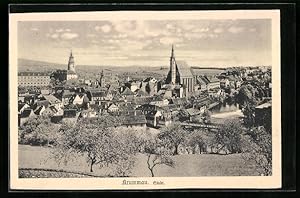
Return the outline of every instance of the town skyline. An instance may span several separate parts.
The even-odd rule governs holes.
[[[230,20],[169,20],[153,21],[149,20],[103,21],[45,21],[41,22],[35,21],[19,22],[18,29],[18,58],[62,64],[67,64],[69,54],[72,49],[76,65],[98,66],[167,66],[170,58],[171,46],[174,45],[176,60],[185,60],[190,66],[209,67],[219,67],[272,65],[271,50],[271,24],[269,19],[247,19]]]

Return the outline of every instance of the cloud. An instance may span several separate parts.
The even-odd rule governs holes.
[[[40,29],[34,27],[29,30],[33,31],[38,31]]]
[[[207,37],[206,34],[202,33],[195,33],[189,32],[184,34],[185,38],[190,39],[196,39],[203,38]]]
[[[191,31],[193,32],[197,32],[201,33],[204,32],[208,32],[209,30],[209,28],[207,27],[205,28],[196,28]],[[218,31],[218,30],[217,29],[217,31]]]
[[[49,36],[53,39],[57,39],[59,36],[59,34],[55,33]]]
[[[123,38],[127,38],[129,36],[126,34],[116,34],[118,35],[113,35],[114,38],[118,38],[122,39]]]
[[[97,36],[94,34],[87,34],[86,36],[89,38],[95,38]]]
[[[113,21],[113,25],[115,30],[118,32],[123,33],[127,33],[136,29],[136,21]]]
[[[109,33],[111,30],[111,26],[109,25],[103,25],[102,27],[101,25],[101,30],[105,33]]]
[[[216,33],[222,33],[224,30],[221,28],[216,28],[216,30],[215,28],[213,32]]]
[[[233,26],[229,28],[228,31],[229,32],[236,34],[237,33],[243,32],[244,28],[242,27]]]
[[[160,43],[167,45],[175,43],[181,43],[183,41],[182,38],[174,37],[163,37],[159,39]]]
[[[71,40],[78,37],[79,35],[76,33],[64,33],[60,35],[61,38],[65,40]]]
[[[99,26],[97,24],[97,27],[96,25],[94,29],[99,32],[100,31],[104,32],[105,33],[109,33],[111,31],[112,27],[110,25],[106,24],[105,25]]]
[[[64,29],[60,28],[61,29],[56,29],[55,32],[60,33],[60,32],[64,32]]]
[[[95,26],[94,30],[95,29],[97,31],[101,30],[101,27],[99,26]]]

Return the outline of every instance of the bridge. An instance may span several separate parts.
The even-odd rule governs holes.
[[[179,125],[183,126],[187,126],[200,128],[213,129],[219,129],[220,127],[220,125],[216,124],[202,124],[198,123],[184,122],[178,122]]]

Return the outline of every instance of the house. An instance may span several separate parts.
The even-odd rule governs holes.
[[[195,91],[198,92],[196,91],[202,92],[206,90],[207,90],[207,85],[208,83],[201,77],[203,76],[197,76],[196,79]]]
[[[107,109],[107,110],[109,113],[113,113],[119,111],[119,107],[115,104],[114,103],[110,105],[109,106]]]
[[[63,104],[64,105],[68,105],[73,95],[75,95],[75,92],[68,89],[64,89],[66,90],[60,90],[56,91],[55,96],[61,100]]]
[[[134,91],[136,97],[146,97],[150,95],[148,94],[142,90],[140,89],[138,89]]]
[[[93,89],[95,90],[91,90],[87,91],[87,96],[89,99],[89,101],[93,102],[102,101],[100,100],[105,100],[107,95],[106,92],[106,91],[98,89]]]
[[[121,116],[122,124],[124,126],[134,128],[141,128],[145,129],[146,127],[146,123],[147,123],[145,115],[141,114],[137,114],[135,110],[134,112],[130,112],[129,114]]]
[[[176,105],[178,108],[184,108],[187,104],[188,106],[188,102],[187,98],[173,98],[169,100],[169,103],[172,104]]]
[[[43,106],[38,106],[35,110],[34,108],[34,113],[37,115],[43,115],[41,114],[45,111],[46,107],[42,105]]]
[[[74,124],[77,122],[79,115],[79,111],[78,113],[76,109],[65,109],[62,117],[62,122]]]
[[[149,104],[153,99],[153,97],[135,97],[134,100],[133,104],[137,106],[135,107],[138,107],[142,105]]]
[[[212,77],[206,77],[209,81],[207,85],[207,89],[209,90],[211,89],[220,88],[220,83],[219,79],[214,76],[210,76]]]
[[[18,114],[20,114],[26,109],[30,108],[30,106],[28,104],[24,103],[18,103]]]
[[[141,84],[141,82],[139,81],[130,81],[124,84],[132,91],[133,92],[134,92],[140,88]]]
[[[133,93],[128,87],[125,87],[123,91],[122,90],[121,95],[125,100],[129,98],[133,98],[135,94],[134,95],[134,91]]]
[[[201,111],[198,109],[193,108],[189,108],[187,109],[186,110],[187,114],[188,112],[189,121],[191,122],[195,120],[197,116],[200,116],[201,115]]]
[[[160,106],[165,106],[169,104],[169,103],[168,99],[164,99],[163,97],[159,95],[160,96],[157,96],[154,98],[153,99],[149,104],[158,106],[162,107]]]
[[[89,100],[89,99],[86,94],[84,94],[80,93],[82,94],[77,94],[73,95],[70,99],[70,103],[76,105],[82,105],[90,101]]]
[[[50,95],[50,90],[48,89],[41,89],[41,94],[44,95]]]
[[[34,94],[29,94],[25,96],[24,97],[24,102],[30,105],[34,104],[35,100],[36,102],[37,96]]]
[[[20,115],[18,115],[18,126],[23,126],[25,122],[26,123],[27,122],[29,118],[34,117],[36,116],[33,111],[32,109],[24,109]]]
[[[63,107],[64,106],[62,101],[57,98],[53,95],[45,95],[42,97],[42,101],[43,99],[49,102],[49,105],[54,106],[58,109]]]
[[[222,78],[220,81],[220,88],[227,88],[230,84],[229,80],[227,79],[229,78]]]
[[[50,107],[46,108],[45,109],[42,113],[42,115],[47,115],[51,117],[52,116],[62,116],[64,111],[62,108],[58,108],[58,109],[54,106],[48,106]]]
[[[199,109],[202,114],[209,106],[212,102],[208,95],[204,95],[196,98],[194,98],[192,99],[191,102],[193,106],[193,108]]]
[[[85,118],[96,118],[98,116],[96,111],[92,109],[88,109],[86,110],[82,110],[80,113],[80,117]]]

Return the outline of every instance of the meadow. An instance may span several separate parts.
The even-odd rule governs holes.
[[[211,176],[252,176],[259,175],[255,166],[249,162],[245,162],[240,154],[218,155],[220,154],[183,154],[171,157],[175,160],[175,168],[170,167],[163,165],[155,167],[154,174],[158,177],[188,177]],[[52,152],[54,148],[24,145],[19,145],[18,149],[20,177],[90,177],[94,176],[101,177],[107,177],[114,176],[115,167],[113,166],[105,167],[101,168],[97,166],[94,167],[94,173],[89,173],[89,165],[85,160],[85,156],[78,156],[70,161],[66,164],[58,162],[54,160]],[[151,175],[149,170],[147,169],[146,156],[142,154],[138,154],[135,158],[136,163],[132,169],[132,172],[127,176],[136,177],[150,177]]]

